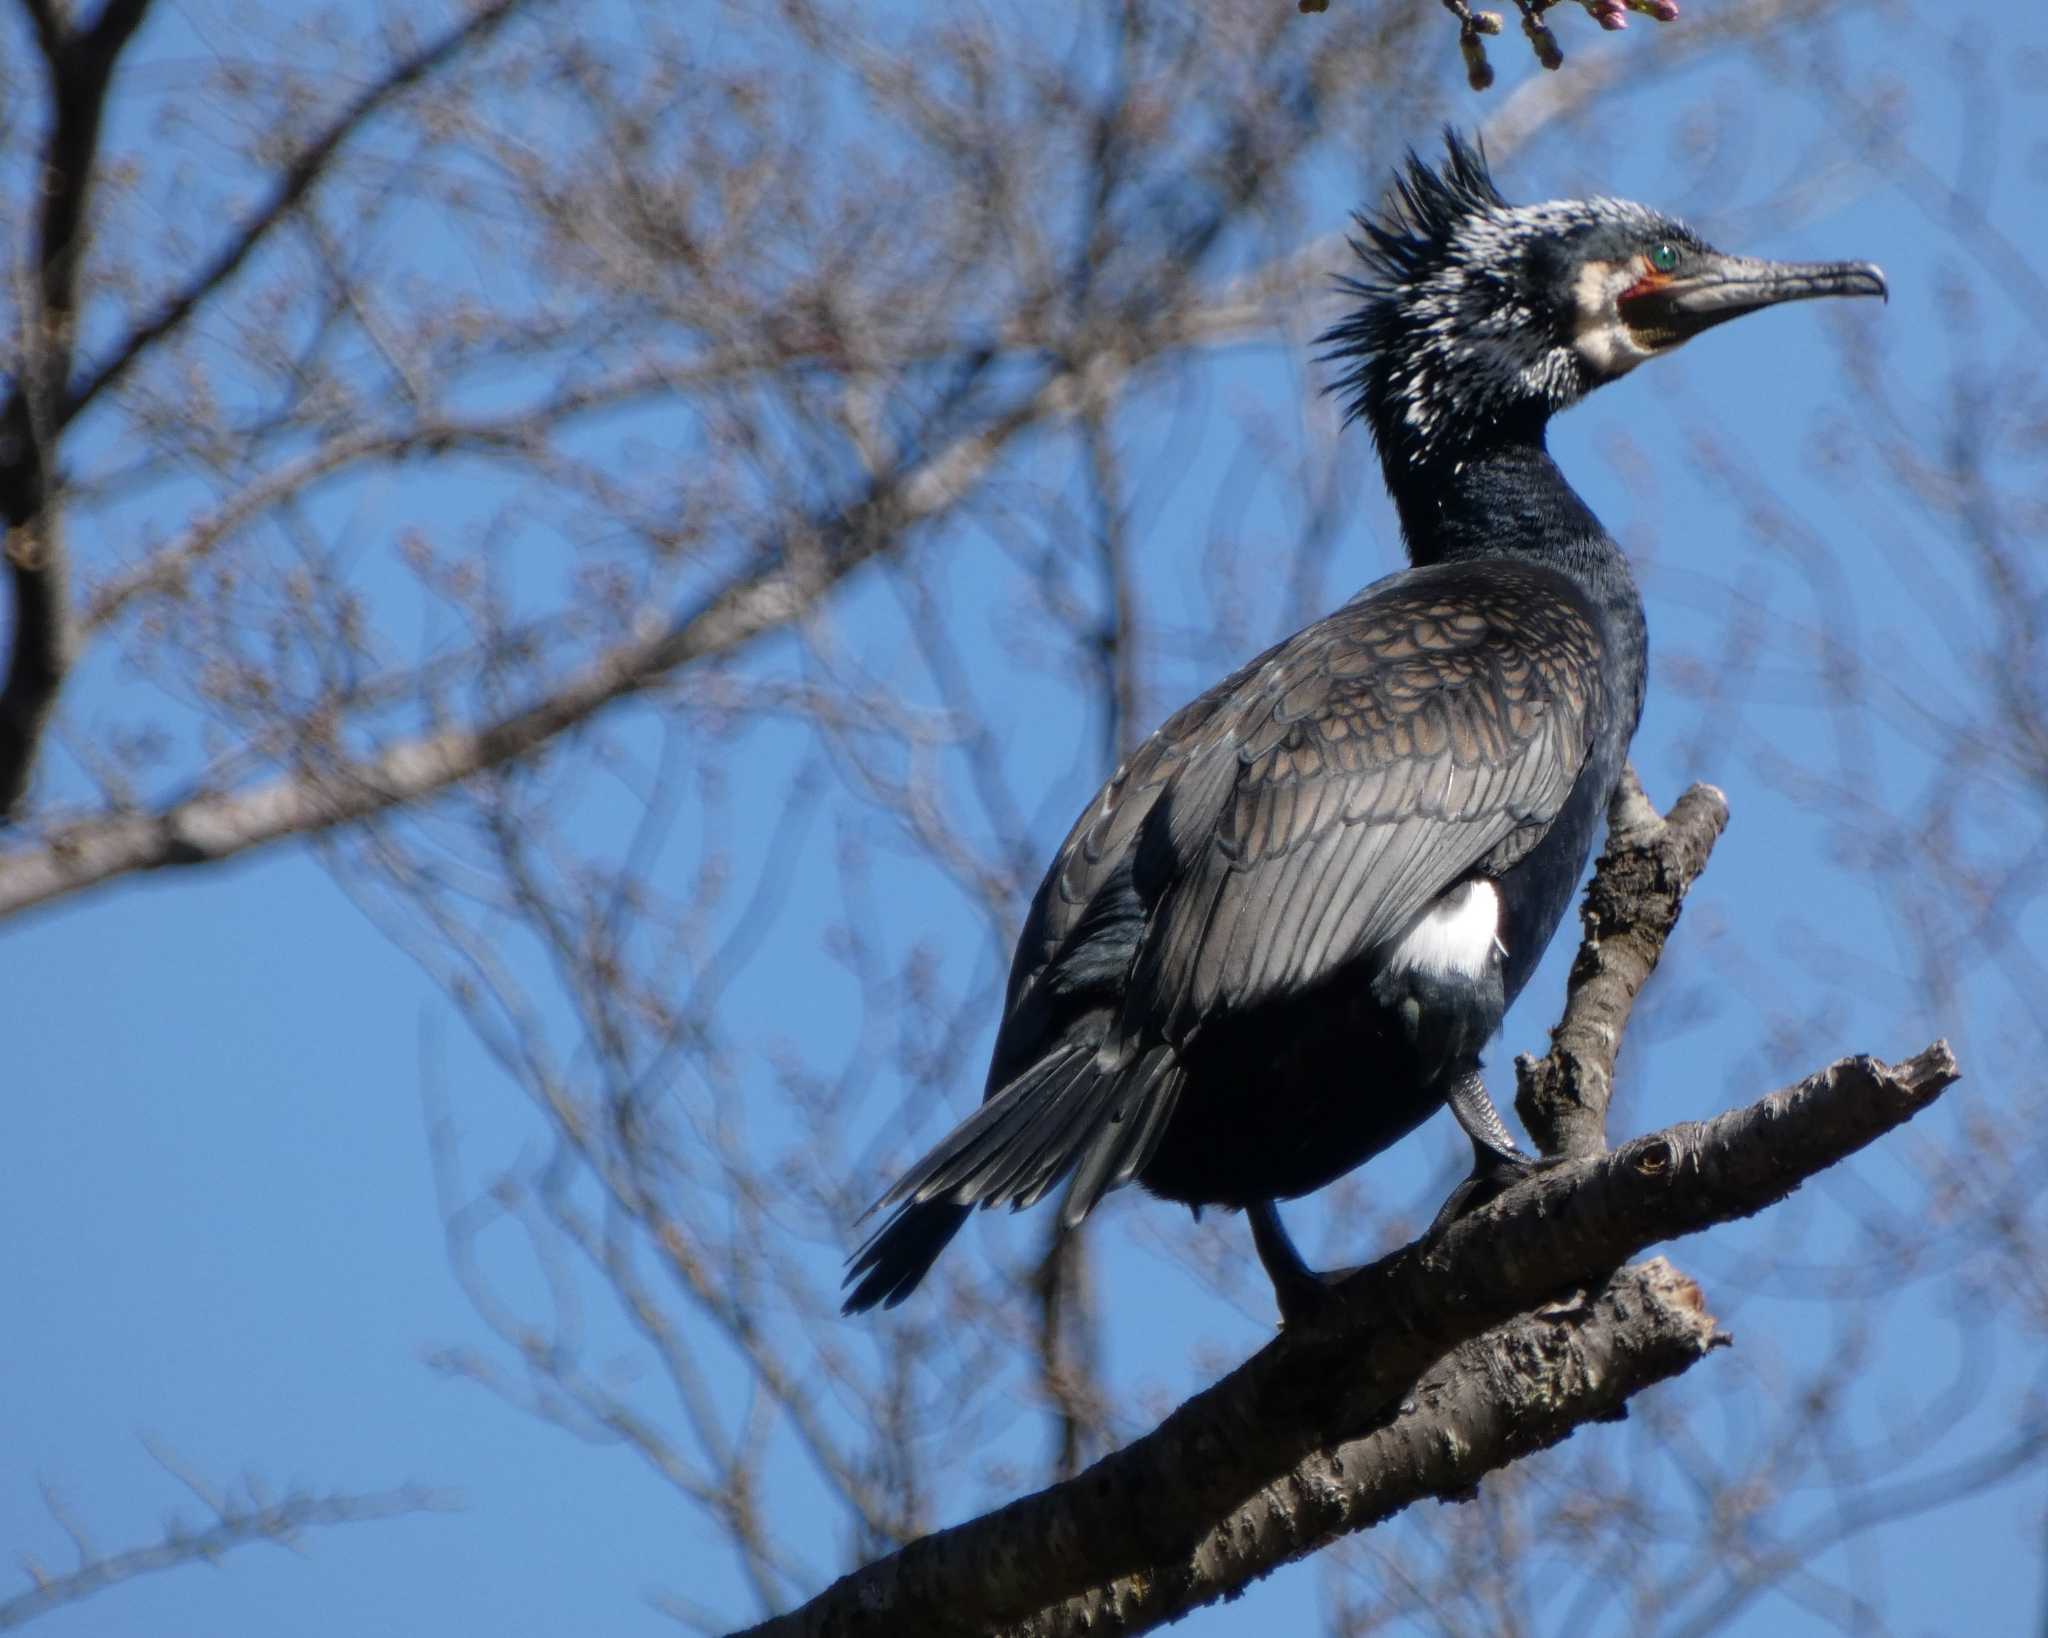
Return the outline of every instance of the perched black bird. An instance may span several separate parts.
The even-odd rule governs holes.
[[[1034,899],[1017,950],[983,1104],[881,1197],[895,1211],[850,1261],[848,1312],[904,1299],[977,1204],[1031,1205],[1064,1180],[1063,1222],[1077,1224],[1106,1191],[1133,1179],[1171,1201],[1246,1209],[1285,1317],[1307,1313],[1325,1288],[1288,1241],[1273,1202],[1314,1191],[1384,1150],[1447,1102],[1475,1145],[1475,1172],[1445,1214],[1527,1169],[1481,1082],[1479,1054],[1533,970],[1575,891],[1642,709],[1647,665],[1643,609],[1625,557],[1545,452],[1546,422],[1589,391],[1720,321],[1792,299],[1886,293],[1882,273],[1869,263],[1776,264],[1722,255],[1669,217],[1613,198],[1510,207],[1496,192],[1482,153],[1451,134],[1440,170],[1413,156],[1383,217],[1360,220],[1358,309],[1326,335],[1350,413],[1370,426],[1414,567],[1382,580],[1184,706],[1129,758],[1078,820]]]

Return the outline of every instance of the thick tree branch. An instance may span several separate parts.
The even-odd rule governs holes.
[[[52,7],[31,4],[28,9],[44,59],[53,114],[42,154],[35,276],[24,316],[20,374],[0,411],[0,537],[13,594],[13,625],[4,680],[0,678],[0,821],[11,815],[26,790],[30,771],[75,649],[67,560],[61,528],[46,502],[75,335],[80,273],[84,260],[99,134],[115,63],[147,12],[148,0],[109,0],[95,24],[69,30]]]
[[[75,641],[69,601],[67,554],[55,519],[38,509],[24,524],[4,528],[4,556],[13,594],[13,627],[4,681],[0,683],[0,821],[11,816],[27,791],[30,772],[73,656]]]
[[[1420,1499],[1462,1500],[1487,1473],[1561,1441],[1583,1423],[1621,1418],[1633,1393],[1682,1371],[1727,1339],[1706,1311],[1699,1288],[1662,1258],[1622,1269],[1597,1289],[1517,1317],[1457,1347],[1431,1367],[1379,1427],[1311,1454],[1217,1523],[1183,1559],[1120,1578],[1107,1588],[1075,1598],[1006,1629],[1011,1638],[1146,1631],[1284,1563],[1313,1553],[1337,1536],[1370,1527]]]
[[[1701,872],[1729,816],[1722,792],[1701,783],[1689,788],[1662,819],[1648,801],[1632,767],[1626,770],[1608,809],[1608,839],[1581,907],[1583,938],[1570,974],[1564,1016],[1552,1032],[1552,1051],[1540,1060],[1524,1054],[1517,1059],[1517,1112],[1543,1153],[1582,1156],[1602,1152],[1615,1061],[1635,999],[1656,965],[1688,891]]]
[[[1172,1565],[1212,1579],[1171,1595],[1172,1610],[1226,1595],[1305,1547],[1294,1529],[1270,1531],[1227,1559],[1199,1560],[1200,1545],[1266,1490],[1308,1464],[1342,1490],[1344,1468],[1331,1465],[1331,1449],[1367,1434],[1446,1354],[1505,1321],[1586,1284],[1606,1285],[1611,1271],[1650,1244],[1754,1213],[1928,1106],[1959,1073],[1945,1042],[1897,1065],[1850,1058],[1716,1121],[1678,1125],[1597,1157],[1576,1160],[1514,1188],[1484,1210],[1345,1279],[1324,1322],[1281,1337],[1147,1434],[1073,1479],[909,1546],[844,1578],[800,1610],[753,1629],[754,1638],[845,1638],[864,1633],[1082,1632],[1089,1608],[1113,1600],[1119,1584]],[[1330,1517],[1370,1517],[1370,1503],[1331,1500]],[[1050,1625],[1055,1607],[1073,1602],[1074,1621]],[[1130,1625],[1086,1630],[1141,1630],[1172,1611]]]

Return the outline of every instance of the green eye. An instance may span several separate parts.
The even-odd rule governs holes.
[[[1679,253],[1676,247],[1667,241],[1656,245],[1647,254],[1647,260],[1651,268],[1660,273],[1671,273],[1676,267],[1679,260]]]

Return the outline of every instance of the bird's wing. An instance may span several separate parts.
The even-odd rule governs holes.
[[[1076,820],[1037,890],[1018,938],[989,1086],[990,1093],[1034,1059],[1062,1014],[1112,1004],[1129,972],[1147,918],[1132,881],[1140,829],[1241,683],[1278,649],[1221,681],[1177,712],[1129,755]]]
[[[1305,987],[1402,934],[1432,900],[1466,875],[1502,871],[1541,840],[1575,783],[1605,704],[1600,676],[1601,621],[1567,577],[1541,566],[1494,561],[1417,569],[1377,584],[1332,616],[1279,645],[1196,705],[1207,705],[1157,758],[1162,773],[1136,825],[1093,844],[1090,855],[1129,855],[1132,890],[1143,917],[1125,984],[1118,1037],[1126,1055],[1150,1039],[1182,1044],[1205,1017]]]

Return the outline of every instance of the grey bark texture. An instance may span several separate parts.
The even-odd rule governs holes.
[[[1569,1294],[1462,1343],[1434,1364],[1370,1431],[1311,1453],[1219,1520],[1182,1559],[1131,1574],[1001,1629],[1018,1638],[1145,1631],[1317,1549],[1343,1533],[1368,1528],[1419,1500],[1457,1501],[1468,1495],[1486,1473],[1565,1438],[1582,1422],[1620,1418],[1631,1393],[1681,1371],[1727,1339],[1707,1312],[1699,1287],[1661,1257],[1620,1270],[1599,1287]]]

